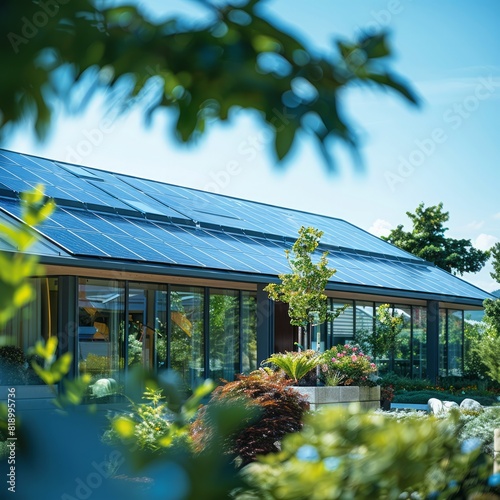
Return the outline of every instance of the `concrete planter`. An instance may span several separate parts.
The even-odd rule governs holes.
[[[376,409],[380,407],[380,386],[371,387],[361,386],[337,386],[333,387],[327,386],[294,386],[293,388],[308,398],[311,410],[317,410],[325,406],[347,406],[352,403],[358,403],[361,409],[366,410]]]

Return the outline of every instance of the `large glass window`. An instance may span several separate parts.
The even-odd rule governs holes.
[[[403,317],[403,327],[396,339],[394,352],[390,354],[390,358],[391,371],[401,376],[407,377],[411,377],[411,356],[412,320],[411,322],[412,309],[410,306],[402,305],[396,305],[390,310],[393,316],[397,315]]]
[[[167,293],[166,286],[151,284],[130,283],[128,298],[128,314],[127,363],[129,367],[140,365],[148,369],[155,367],[161,368],[166,366],[167,346]]]
[[[448,376],[462,376],[463,372],[463,311],[454,310],[456,311],[448,310]]]
[[[241,326],[242,330],[241,335],[241,372],[248,373],[258,368],[257,361],[257,325],[256,302],[256,294],[252,292],[242,291],[241,316]]]
[[[354,327],[354,310],[352,301],[336,301],[332,299],[329,299],[329,307],[331,311],[336,311],[346,305],[349,305],[338,317],[331,321],[327,322],[327,349],[334,345],[343,344],[353,341]]]
[[[1,329],[0,334],[8,345],[0,345],[0,385],[11,385],[42,384],[42,382],[34,372],[31,366],[31,361],[37,359],[28,352],[38,340],[46,340],[52,336],[56,336],[58,330],[57,325],[58,279],[45,277],[29,279],[30,283],[34,290],[34,299],[16,312],[15,316]]]
[[[447,313],[446,309],[440,309],[439,312],[439,376],[444,377],[448,375],[447,371],[448,361],[447,331]]]
[[[417,378],[425,378],[427,374],[427,309],[424,307],[414,306],[412,309],[413,334],[412,339],[412,377]]]
[[[204,351],[205,347],[204,334],[204,288],[175,286],[171,287],[170,308],[171,329],[169,346],[170,356],[170,362],[169,367],[178,372],[187,387],[195,387],[201,383],[205,377]]]
[[[240,342],[239,319],[239,292],[232,290],[220,290],[210,289],[210,296],[209,323],[209,347],[210,377],[217,381],[222,380],[233,380],[235,374],[239,372],[239,354]]]
[[[121,374],[124,368],[125,342],[125,286],[123,282],[111,280],[88,279],[83,278],[79,279],[78,300],[79,310],[78,331],[78,364],[80,373],[89,373],[92,377],[92,384],[101,379],[113,379],[116,383],[121,382]]]

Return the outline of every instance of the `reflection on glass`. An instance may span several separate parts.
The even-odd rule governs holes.
[[[92,385],[100,379],[112,379],[116,384],[120,379],[120,373],[124,367],[125,288],[123,283],[112,280],[87,279],[81,278],[79,282],[79,315],[78,338],[78,350],[79,372],[92,375]],[[99,387],[105,385],[100,382]],[[108,383],[106,387],[112,387]]]
[[[166,286],[151,284],[134,284],[129,285],[128,321],[127,362],[129,368],[138,365],[148,369],[165,367],[167,342],[166,329],[166,296]]]
[[[174,286],[171,290],[170,309],[171,328],[170,347],[170,367],[178,372],[187,387],[193,388],[200,384],[205,377],[204,350],[204,332],[203,328],[204,306],[204,288]]]
[[[9,344],[13,341],[14,345],[0,344],[0,385],[8,385],[43,384],[32,368],[31,362],[35,360],[43,365],[43,361],[33,354],[29,354],[29,349],[35,345],[37,341],[45,341],[52,336],[56,336],[58,331],[57,320],[58,285],[57,278],[32,278],[29,281],[35,293],[32,301],[17,311],[14,316],[0,331],[0,341],[9,338]]]
[[[391,371],[401,376],[407,377],[411,377],[410,355],[411,345],[411,319],[412,309],[410,306],[402,305],[396,305],[390,310],[392,315],[396,315],[403,318],[403,327],[396,339],[395,347],[394,351],[391,355],[390,363],[391,367]]]
[[[462,367],[463,353],[463,311],[454,311],[448,310],[448,372],[448,376],[461,376],[463,371]]]
[[[257,361],[257,325],[256,302],[256,294],[252,292],[242,291],[242,327],[241,348],[242,354],[241,358],[242,363],[241,370],[242,373],[250,373],[258,368]]]
[[[223,380],[233,380],[235,375],[239,370],[239,292],[232,290],[216,290],[212,289],[210,292],[209,331],[209,343],[210,377],[216,381]]]
[[[443,377],[447,376],[448,357],[447,338],[446,332],[447,330],[447,313],[445,309],[440,309],[439,312],[439,376]]]
[[[327,348],[328,348],[334,345],[343,344],[353,341],[354,327],[354,311],[352,301],[338,302],[333,301],[333,299],[329,299],[329,309],[332,311],[336,311],[348,303],[349,307],[335,319],[327,322]]]
[[[413,326],[412,353],[413,364],[412,365],[412,377],[417,378],[425,378],[427,374],[427,367],[426,363],[427,353],[427,309],[424,307],[415,306],[412,308],[413,318],[412,316]]]

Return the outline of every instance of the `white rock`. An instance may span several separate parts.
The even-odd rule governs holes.
[[[430,414],[437,415],[443,413],[444,409],[443,404],[439,399],[435,398],[430,398],[427,403],[428,407],[428,411]]]
[[[116,381],[111,378],[105,378],[97,380],[93,385],[90,386],[93,396],[97,397],[101,397],[109,395],[115,393],[117,385]]]
[[[466,398],[461,402],[460,407],[460,408],[464,410],[480,411],[484,410],[481,404],[475,400],[470,398]]]
[[[446,411],[449,412],[452,408],[459,409],[460,407],[457,402],[451,401],[443,401],[443,406]]]

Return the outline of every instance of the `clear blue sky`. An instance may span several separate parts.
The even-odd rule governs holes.
[[[21,127],[1,146],[9,149],[222,193],[229,195],[340,217],[379,236],[400,223],[409,224],[405,211],[414,210],[421,201],[430,206],[441,202],[450,213],[449,236],[470,239],[483,250],[500,240],[499,166],[500,152],[500,34],[498,30],[500,7],[498,0],[369,0],[268,0],[261,8],[271,18],[320,50],[330,51],[336,37],[351,38],[362,30],[379,28],[389,30],[395,53],[392,66],[413,84],[423,102],[421,109],[413,109],[391,93],[353,87],[345,93],[343,105],[359,135],[365,171],[356,173],[349,151],[336,145],[333,149],[338,161],[338,175],[328,175],[322,160],[311,143],[304,137],[285,163],[278,168],[267,142],[270,136],[249,112],[236,113],[230,124],[217,125],[195,146],[184,147],[176,144],[166,126],[171,118],[167,113],[156,114],[152,127],[145,127],[140,110],[133,111],[120,118],[89,148],[88,135],[103,125],[106,116],[105,97],[99,94],[80,116],[60,112],[48,140],[41,145]],[[167,17],[174,12],[202,19],[205,13],[196,3],[185,0],[157,1],[141,1],[141,6],[153,16]],[[489,292],[500,287],[489,277],[490,267],[478,274],[464,277]]]

